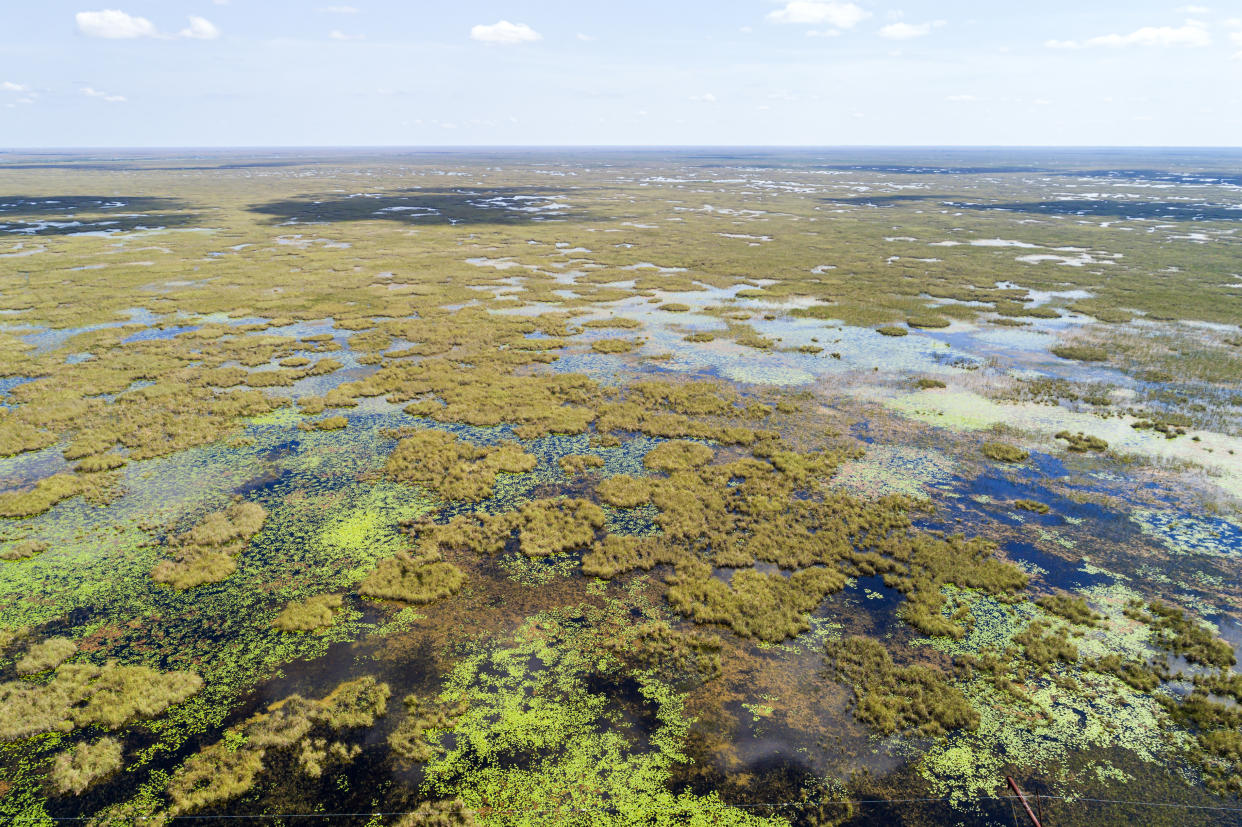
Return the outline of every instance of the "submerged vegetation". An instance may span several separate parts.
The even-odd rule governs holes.
[[[348,811],[371,824],[516,824],[547,814],[548,823],[763,825],[971,821],[1008,775],[1060,799],[1172,799],[1225,808],[1242,796],[1241,687],[1236,668],[1241,408],[1232,207],[1179,218],[1183,209],[1237,198],[1201,172],[1169,182],[1150,165],[1103,170],[1095,157],[1013,169],[924,158],[908,165],[774,152],[697,156],[641,154],[471,157],[446,155],[210,160],[48,161],[28,170],[0,164],[17,195],[0,200],[0,821],[40,824],[79,818],[103,825]],[[44,233],[39,222],[71,212],[91,233]],[[877,797],[926,798],[943,810],[861,804]]]

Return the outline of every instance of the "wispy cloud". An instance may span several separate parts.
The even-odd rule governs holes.
[[[870,16],[870,12],[853,3],[834,0],[789,0],[783,8],[772,11],[767,15],[767,19],[777,23],[818,25],[824,24],[843,29],[851,28]]]
[[[111,94],[87,86],[81,90],[83,94],[89,97],[101,99],[110,103],[117,103],[126,102],[127,100],[124,96]]]
[[[494,24],[488,25],[477,25],[471,28],[470,36],[473,40],[489,43],[510,45],[538,41],[543,37],[528,25],[523,23],[512,23],[503,19]]]
[[[1141,28],[1126,34],[1115,33],[1094,37],[1084,41],[1066,40],[1050,40],[1045,43],[1048,48],[1063,49],[1072,49],[1098,47],[1116,48],[1133,46],[1148,47],[1208,47],[1212,41],[1211,35],[1203,24],[1189,19],[1183,26],[1177,27],[1164,26],[1158,27],[1150,26]]]
[[[329,35],[330,39],[341,41],[357,41],[366,39],[364,34],[348,34],[338,30],[332,30]]]
[[[29,91],[29,87],[25,85],[9,81],[0,82],[0,90],[9,92],[20,93]]]
[[[179,32],[180,37],[193,39],[210,40],[220,37],[220,30],[213,24],[204,18],[196,16],[189,17],[190,25]]]
[[[945,25],[945,21],[937,20],[919,24],[912,24],[904,22],[898,22],[886,25],[879,30],[880,36],[888,39],[905,40],[922,37],[929,34],[935,29]]]
[[[697,102],[712,103],[716,103],[718,99],[710,91],[701,95],[690,96],[689,100]]]

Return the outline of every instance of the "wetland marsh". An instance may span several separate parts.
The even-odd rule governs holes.
[[[1242,152],[716,149],[699,151],[151,152],[115,157],[0,154],[0,820],[22,824],[304,823],[309,815],[355,825],[475,824],[991,825],[1013,823],[1005,776],[1036,793],[1048,824],[1240,824],[1242,808]]]

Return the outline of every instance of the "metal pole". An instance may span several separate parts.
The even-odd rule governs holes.
[[[1007,784],[1017,796],[1034,827],[1043,827],[1039,819],[1028,803],[1025,796],[1012,776],[1006,776]]]

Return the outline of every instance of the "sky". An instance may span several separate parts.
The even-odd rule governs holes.
[[[450,146],[805,145],[1236,146],[1242,143],[1242,0],[1199,6],[1149,0],[998,0],[633,0],[605,3],[588,0],[101,0],[3,0],[0,16],[0,147]]]

